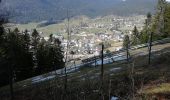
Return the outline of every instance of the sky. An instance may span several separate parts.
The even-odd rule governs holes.
[[[169,2],[170,2],[170,0],[165,0]],[[121,1],[125,1],[127,0],[123,0]]]

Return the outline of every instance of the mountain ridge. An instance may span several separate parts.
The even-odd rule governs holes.
[[[13,17],[12,16],[11,21],[14,22],[25,23],[33,21],[39,21],[53,19],[58,20],[62,20],[66,18],[67,14],[67,8],[70,16],[86,15],[90,17],[92,17],[108,15],[112,14],[124,16],[134,14],[145,14],[148,12],[152,12],[154,11],[154,7],[156,4],[157,3],[156,0],[4,0],[2,5],[9,9],[10,13],[11,11],[13,15],[17,15]]]

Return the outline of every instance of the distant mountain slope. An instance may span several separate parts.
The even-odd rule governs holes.
[[[152,12],[154,10],[154,6],[155,6],[157,2],[156,1],[158,0],[3,0],[3,6],[5,6],[15,15],[17,15],[12,18],[12,21],[20,22],[39,21],[51,19],[55,19],[60,20],[66,18],[66,10],[68,7],[71,16],[84,15],[86,15],[90,17],[95,17],[101,15],[101,16],[109,14],[123,15],[138,14],[144,14],[150,11]]]

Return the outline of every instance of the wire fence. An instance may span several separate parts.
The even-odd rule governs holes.
[[[64,68],[45,74],[28,79],[20,82],[16,82],[14,85],[14,89],[15,99],[19,98],[21,100],[36,100],[33,98],[39,98],[39,100],[89,100],[90,98],[94,98],[95,100],[99,100],[101,96],[101,85],[100,74],[98,73],[89,73],[87,72],[82,75],[77,75],[72,76],[72,74],[77,74],[74,72],[79,72],[80,69],[89,66],[93,66],[95,69],[95,66],[100,66],[101,64],[101,58],[100,56],[97,56],[83,60],[81,64],[77,65],[74,65],[70,67],[67,67],[66,71],[68,76],[68,88],[66,93],[65,95],[64,88],[64,76],[65,76],[64,72]],[[104,54],[104,64],[106,64],[123,61],[127,58],[121,54],[126,51],[122,48],[120,51],[112,52],[113,53]],[[113,73],[108,73],[106,74],[105,75],[104,90],[104,94],[106,97],[110,97],[113,85],[109,85],[111,80],[110,75]],[[9,100],[10,98],[9,86],[4,86],[0,91],[0,100]],[[166,39],[155,41],[151,44],[156,45],[160,44],[169,43],[170,42],[170,38],[166,38]],[[143,44],[131,47],[130,50],[133,50],[141,48],[146,47],[148,46],[147,42],[146,44]],[[122,58],[118,60],[114,60],[118,58]]]

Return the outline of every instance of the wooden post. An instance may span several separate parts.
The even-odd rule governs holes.
[[[104,62],[103,64],[104,60],[104,44],[102,42],[102,50],[101,55],[102,53],[101,58],[102,62],[101,67],[101,100],[104,100],[104,96],[103,93],[104,91],[103,90],[104,86],[103,88],[104,75]]]
[[[94,56],[95,58],[95,68],[96,66],[96,56]]]
[[[110,80],[109,85],[109,100],[111,99],[111,88],[112,80]]]
[[[126,52],[127,56],[127,62],[129,62],[129,46],[128,45],[130,44],[128,44],[126,49],[128,50],[126,50],[127,54]]]
[[[151,64],[151,56],[152,44],[152,37],[153,33],[151,31],[150,35],[149,46],[149,58],[148,63]]]
[[[13,65],[9,65],[10,71],[9,80],[10,88],[10,92],[11,100],[14,100],[13,87]]]
[[[103,82],[104,70],[103,66],[104,58],[104,53],[103,55],[104,51],[104,45],[102,43],[102,54],[101,58],[102,62],[101,67],[101,80],[103,84]]]

